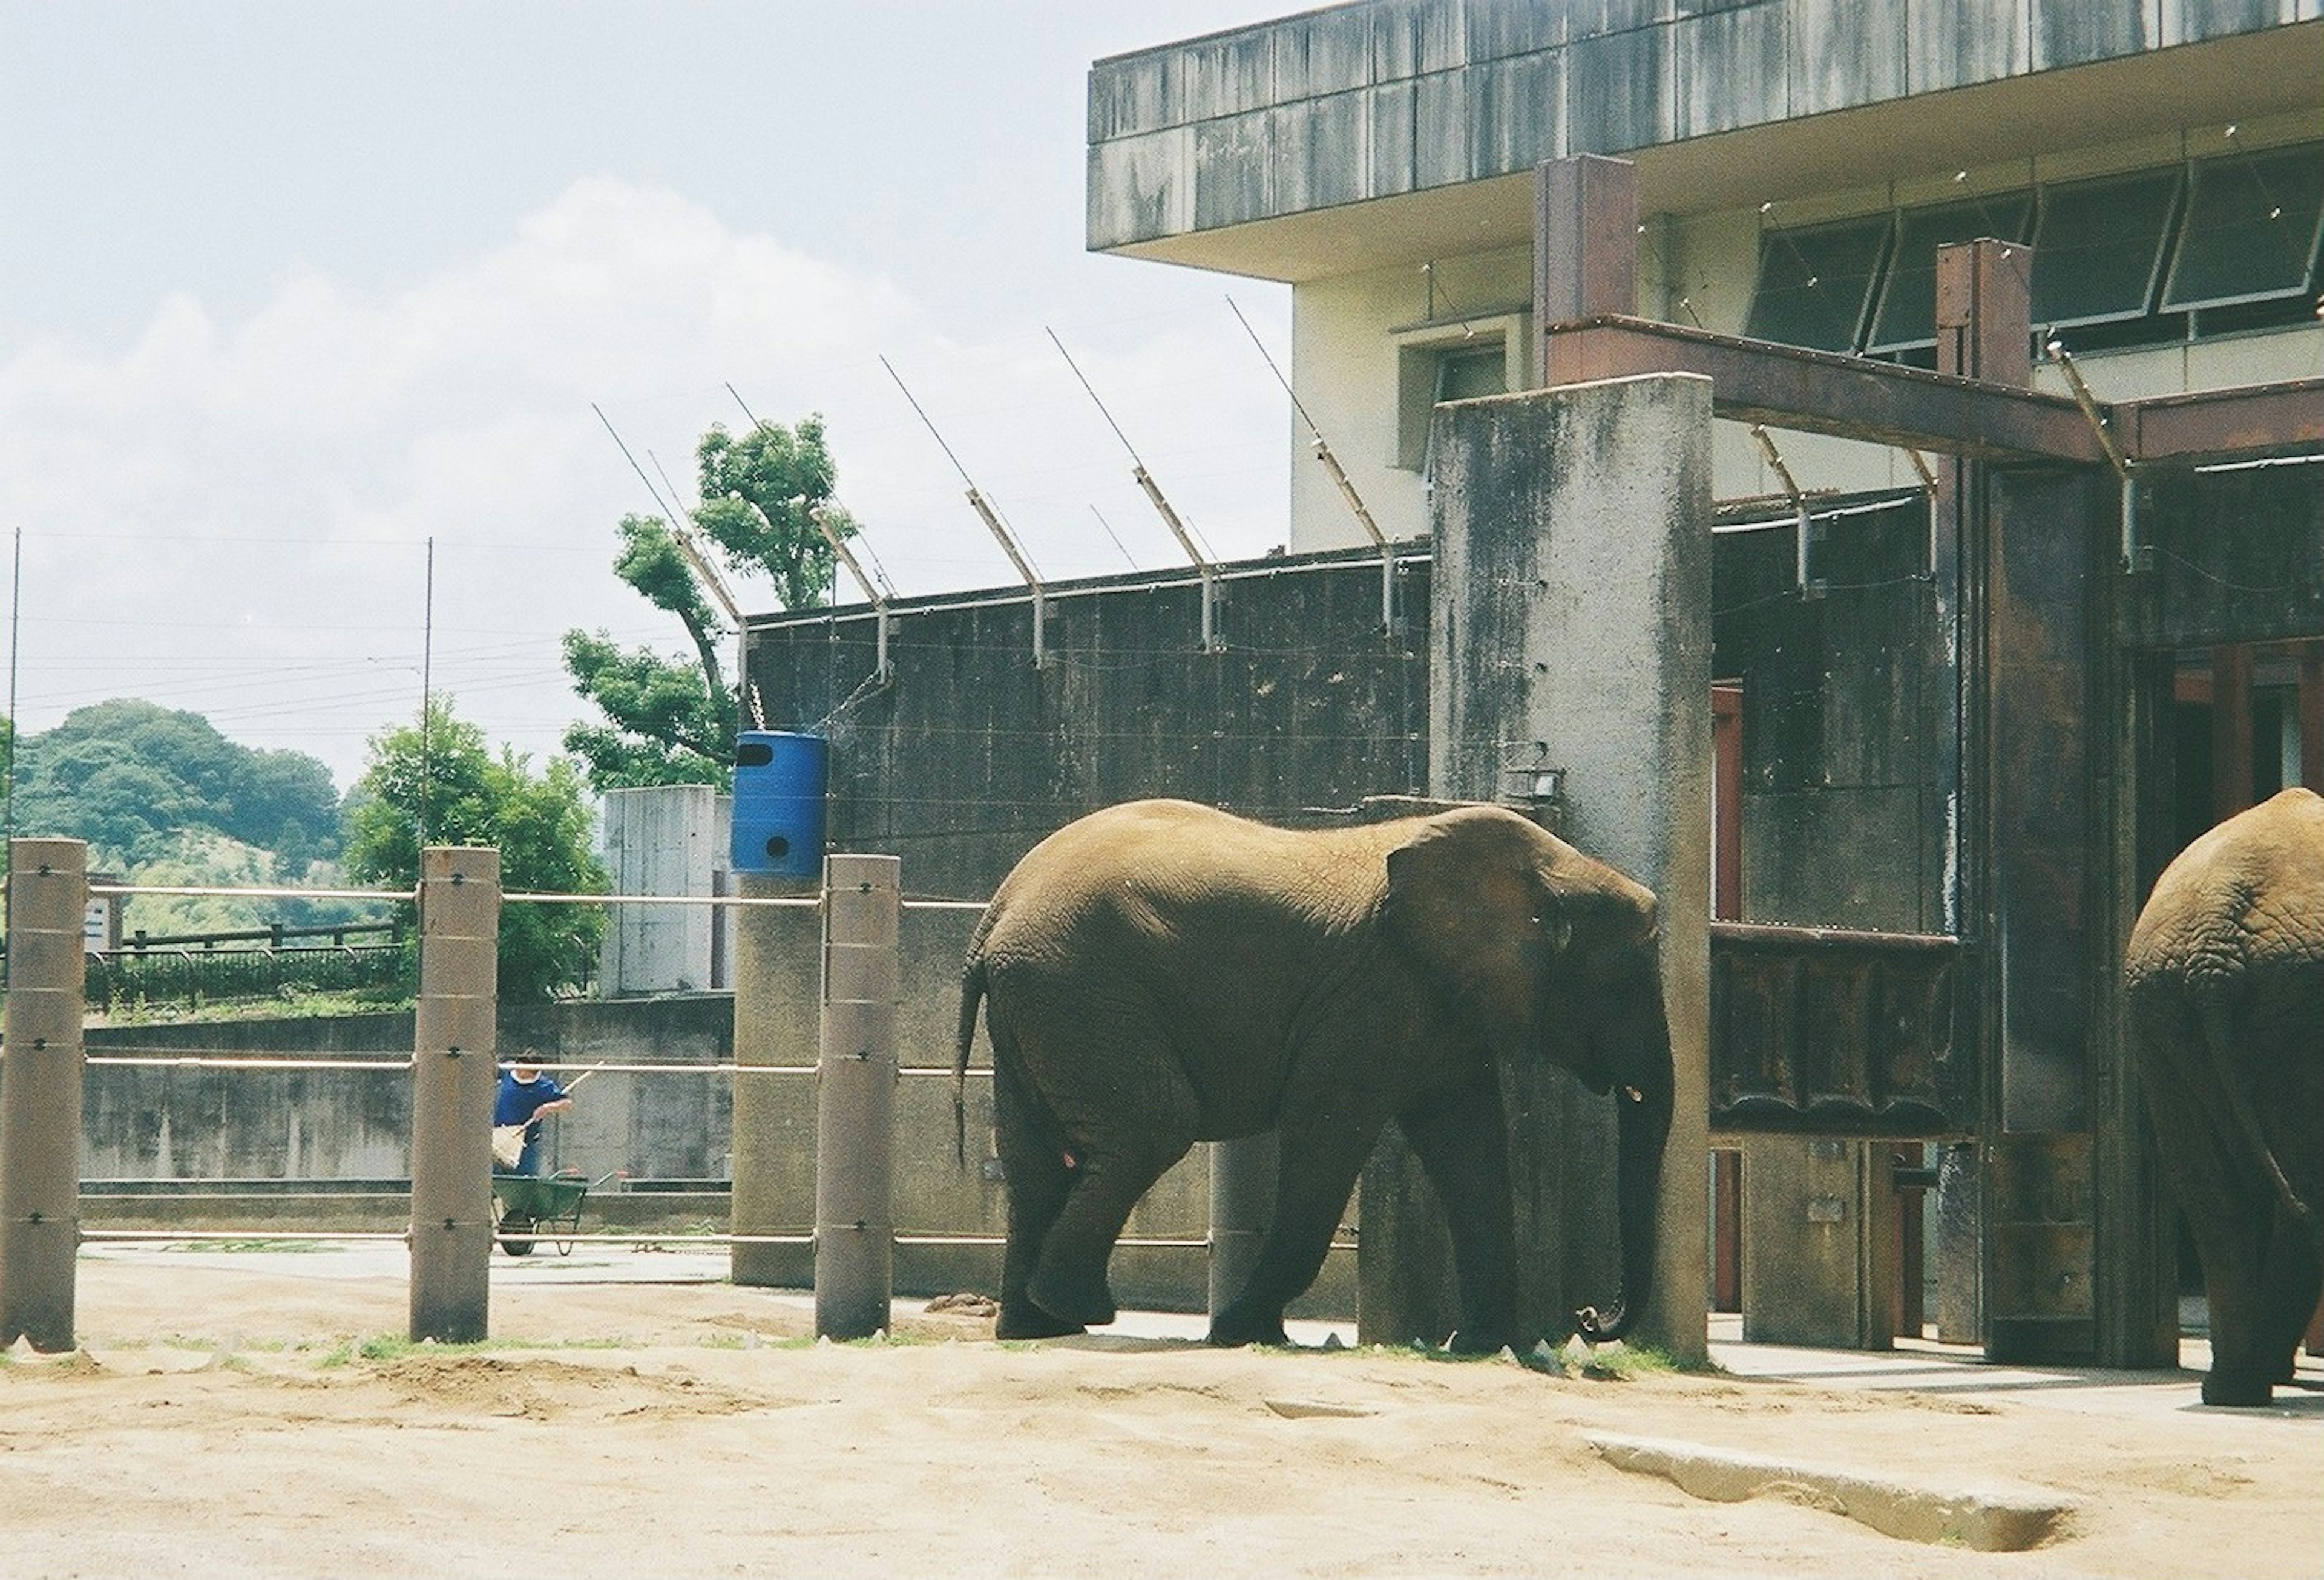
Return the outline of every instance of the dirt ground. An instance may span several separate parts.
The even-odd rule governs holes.
[[[1603,1381],[1385,1351],[1221,1352],[1147,1330],[1029,1346],[993,1343],[989,1320],[899,1305],[894,1342],[816,1346],[807,1300],[715,1281],[716,1261],[623,1251],[494,1263],[491,1346],[444,1352],[358,1341],[404,1332],[405,1283],[378,1255],[103,1249],[83,1256],[77,1309],[79,1354],[0,1363],[0,1575],[2324,1575],[2324,1367],[2303,1360],[2301,1383],[2265,1413],[2201,1409],[2191,1375],[1999,1372],[1933,1351],[1878,1359],[1716,1344],[1725,1373]],[[1599,1431],[1669,1439],[1922,1483],[2062,1493],[2076,1505],[2061,1531],[2030,1552],[1992,1553],[1882,1536],[1798,1484],[1740,1502],[1700,1502],[1663,1479],[1612,1469],[1586,1442]]]

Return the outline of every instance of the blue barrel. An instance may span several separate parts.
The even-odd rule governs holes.
[[[821,736],[781,731],[745,731],[739,734],[734,762],[731,848],[732,867],[737,872],[819,881],[823,871],[829,741]]]

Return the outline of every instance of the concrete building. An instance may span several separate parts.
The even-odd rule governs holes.
[[[1761,360],[1792,390],[1823,383],[1824,424],[1720,420],[1711,447],[1722,534],[1714,573],[1721,916],[1953,938],[1964,951],[1957,1035],[1984,1063],[1975,1142],[1945,1152],[1957,1212],[1929,1213],[1950,1276],[1936,1291],[1940,1326],[2014,1353],[2135,1359],[2161,1352],[2153,1197],[2111,1022],[2111,960],[2159,861],[2211,821],[2287,783],[2324,780],[2324,657],[2313,383],[2324,371],[2324,7],[2310,0],[1367,0],[1097,62],[1090,80],[1088,242],[1093,250],[1289,283],[1294,303],[1293,378],[1305,411],[1390,537],[1444,537],[1444,402],[1609,376],[1549,365],[1567,326],[1629,317],[1833,354]],[[1918,1197],[1890,1190],[1892,1146],[1835,1121],[1814,1141],[1738,1134],[1742,1183],[1721,1172],[1729,1264],[1721,1293],[1761,1337],[1875,1345],[1919,1326],[1917,1293],[1891,1289]],[[1977,446],[1837,436],[1830,403],[1863,368],[1859,358],[2067,395],[2077,375],[2102,405],[2274,384],[2273,418],[2165,456],[2114,501],[2054,467],[2059,447],[2021,448],[1998,494],[1969,475]],[[1989,236],[2015,318],[1968,332],[1997,363],[1971,361],[1939,299],[1940,248]],[[1360,543],[1363,532],[1295,413],[1291,546],[1310,551]],[[1555,212],[1536,167],[1593,154],[1628,161],[1637,206],[1591,207],[1586,172],[1558,177],[1573,207]],[[1488,595],[1437,564],[1439,613]],[[1433,667],[1513,661],[1448,648]],[[1862,496],[1811,523],[1803,501]],[[1729,933],[1730,994],[1750,978]],[[1565,620],[1616,618],[1583,599]]]
[[[1941,1328],[2009,1357],[2161,1364],[2175,1355],[2178,1280],[2113,1009],[2129,918],[2183,833],[2298,776],[2324,788],[2324,351],[2314,273],[2324,179],[2324,26],[2316,5],[2058,4],[2052,0],[1368,1],[1098,63],[1091,78],[1090,243],[1103,251],[1292,282],[1296,384],[1393,546],[1370,547],[1326,467],[1296,464],[1291,555],[1250,563],[761,617],[747,622],[745,674],[775,725],[828,734],[832,849],[899,854],[909,895],[980,900],[1040,837],[1097,805],[1176,795],[1273,822],[1330,819],[1379,793],[1503,800],[1648,877],[1692,935],[1665,951],[1667,1000],[1695,1020],[1683,1068],[1710,1072],[1664,1177],[1667,1301],[1738,1300],[1754,1337],[1881,1346],[1924,1325],[1907,1231],[1930,1224]],[[1545,1330],[1608,1286],[1609,1116],[1547,1082],[1518,1095],[1525,1308]],[[1410,1169],[1387,1144],[1360,1190],[1366,1327],[1395,1338],[1441,1330],[1443,1279]],[[912,1042],[948,1056],[950,942],[933,938],[907,971]],[[2070,364],[2098,388],[2089,411],[2055,390]],[[809,1007],[804,981],[769,985],[798,1024]],[[2053,328],[2076,359],[2027,367]],[[1674,1304],[1664,1330],[1699,1344],[1702,1325]],[[1713,1145],[1745,1164],[1707,1188]]]
[[[1425,533],[1421,467],[1436,400],[1534,387],[1532,168],[1543,160],[1595,152],[1636,161],[1639,193],[1638,312],[1676,325],[1934,366],[1933,250],[1982,235],[2031,244],[2035,337],[2061,339],[2103,400],[2303,378],[2324,372],[2316,272],[2324,157],[2324,5],[2298,0],[1365,0],[1096,62],[1090,78],[1088,242],[1093,250],[1290,283],[1294,305],[1293,379],[1305,404],[1389,537]],[[1904,452],[1821,436],[1776,435],[1776,454],[1803,491],[1921,484]],[[1303,427],[1296,432],[1290,545],[1308,550],[1363,541]],[[1739,423],[1721,422],[1716,436],[1716,491],[1727,499],[1786,491],[1768,453]],[[2035,387],[2063,391],[2061,368],[2043,356]]]

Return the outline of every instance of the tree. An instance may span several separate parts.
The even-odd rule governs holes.
[[[552,758],[539,776],[530,772],[529,758],[504,748],[495,758],[477,726],[456,718],[447,701],[429,699],[425,739],[419,726],[394,728],[370,741],[366,771],[350,798],[346,866],[355,881],[404,889],[418,884],[422,806],[429,845],[494,845],[501,852],[503,886],[510,891],[604,893],[610,879],[591,849],[593,821],[580,773],[570,758]],[[499,991],[505,1002],[544,1002],[586,983],[595,965],[606,921],[597,905],[514,904],[504,906],[499,931]]]
[[[660,516],[632,515],[622,518],[614,574],[683,625],[695,655],[691,661],[669,658],[647,648],[622,649],[604,632],[567,631],[563,643],[566,666],[580,695],[595,703],[608,722],[573,724],[563,743],[585,762],[595,789],[702,782],[726,787],[739,710],[718,658],[721,644],[732,635],[715,609],[711,587],[677,530]],[[823,603],[832,585],[835,559],[809,511],[822,510],[824,521],[843,537],[855,534],[854,523],[831,501],[836,480],[820,416],[808,416],[791,429],[762,422],[738,437],[715,424],[696,445],[700,504],[689,524],[708,540],[703,547],[730,572],[765,579],[781,609],[808,609]]]
[[[186,835],[219,835],[274,852],[279,877],[302,877],[309,860],[334,856],[340,841],[338,798],[327,766],[302,752],[252,749],[228,740],[202,716],[131,698],[116,698],[75,710],[52,730],[26,738],[18,755],[14,822],[18,831],[81,838],[96,848],[96,859],[133,868],[170,850]]]

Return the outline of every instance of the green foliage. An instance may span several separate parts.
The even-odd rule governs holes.
[[[844,539],[857,530],[844,511],[829,503],[835,490],[835,466],[828,452],[822,418],[812,414],[790,430],[763,422],[737,438],[715,424],[699,441],[696,453],[701,505],[695,513],[696,523],[720,547],[730,564],[762,574],[772,583],[779,608],[791,611],[821,606],[833,586],[835,559],[808,512],[820,506],[827,524]]]
[[[21,833],[80,838],[93,846],[92,863],[131,869],[170,857],[188,834],[215,836],[274,851],[274,869],[256,880],[272,882],[303,875],[309,862],[335,856],[340,841],[339,803],[327,767],[303,753],[250,749],[227,740],[202,716],[123,697],[78,709],[53,730],[23,739],[16,760],[15,828]]]
[[[706,582],[669,523],[658,517],[632,515],[620,521],[615,574],[683,626],[695,654],[690,664],[643,648],[623,650],[604,633],[567,632],[564,660],[578,694],[595,705],[607,722],[569,727],[563,744],[584,761],[595,789],[695,783],[727,787],[739,710],[722,669],[718,648],[728,633],[714,609]],[[825,523],[844,537],[857,530],[844,512],[830,503],[836,478],[820,417],[809,416],[791,429],[762,422],[739,437],[714,424],[696,451],[701,502],[692,519],[727,571],[767,580],[781,609],[820,606],[832,586],[835,558],[809,512],[822,508]]]
[[[500,849],[502,882],[507,891],[606,893],[610,879],[592,850],[593,822],[580,772],[569,759],[556,757],[535,776],[528,758],[505,749],[497,758],[488,749],[480,728],[455,717],[447,702],[429,701],[426,730],[405,725],[372,739],[367,770],[349,801],[346,868],[355,881],[400,889],[417,886],[422,822],[429,845],[490,845]],[[503,1002],[541,1002],[584,986],[595,967],[606,917],[597,905],[517,904],[503,906],[499,940],[499,991]]]

